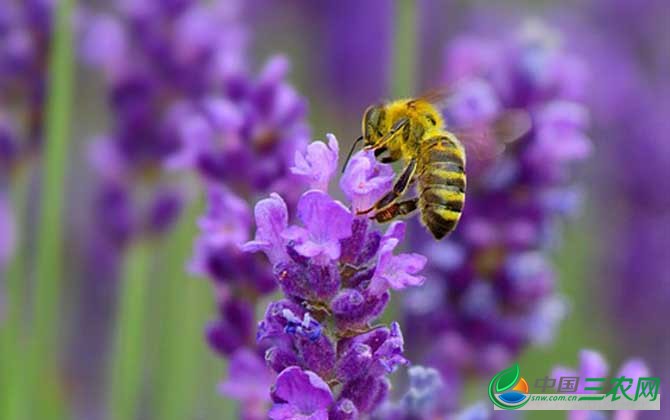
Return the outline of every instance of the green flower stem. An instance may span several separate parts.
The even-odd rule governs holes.
[[[394,3],[395,9],[395,31],[393,63],[392,65],[393,73],[391,85],[391,92],[393,98],[407,97],[416,94],[415,90],[416,74],[416,64],[418,61],[418,46],[416,0],[407,0]]]
[[[73,67],[72,18],[73,0],[64,0],[57,2],[49,64],[49,86],[46,107],[45,133],[38,232],[36,244],[35,281],[33,292],[33,313],[30,346],[28,353],[29,361],[26,371],[28,387],[25,391],[36,397],[26,409],[32,409],[36,414],[25,417],[42,419],[59,418],[58,401],[59,379],[56,375],[59,352],[58,338],[61,334],[60,316],[60,290],[63,277],[63,257],[64,253],[63,228],[65,224],[63,220],[64,199],[66,195],[65,180],[68,163],[71,115],[73,91]]]
[[[116,313],[117,317],[114,332],[113,348],[108,374],[109,381],[107,406],[110,420],[131,420],[136,417],[139,403],[141,397],[144,374],[144,365],[145,331],[144,327],[147,297],[150,276],[152,249],[149,243],[139,242],[131,247],[128,251],[125,258]]]
[[[24,371],[25,360],[22,356],[25,352],[25,341],[22,312],[25,304],[26,289],[25,240],[23,236],[24,230],[31,174],[27,171],[19,171],[13,180],[10,199],[13,205],[13,214],[16,232],[15,252],[5,272],[6,280],[4,286],[6,293],[5,306],[6,310],[5,317],[0,324],[0,389],[7,390],[0,393],[0,418],[10,420],[17,420],[25,418],[21,409],[25,407],[21,399],[26,385],[25,376],[20,373]]]
[[[155,370],[155,418],[163,420],[180,420],[194,417],[196,410],[197,391],[206,349],[202,332],[206,318],[211,315],[211,292],[208,282],[190,277],[186,274],[186,264],[192,253],[193,243],[197,233],[195,221],[202,209],[201,205],[191,205],[170,238],[164,244],[161,265],[158,278],[160,283],[159,298],[153,301],[160,323],[155,323],[158,332],[157,343],[158,364]]]

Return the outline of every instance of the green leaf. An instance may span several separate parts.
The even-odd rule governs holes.
[[[514,364],[513,366],[498,373],[494,379],[495,382],[496,392],[499,393],[503,392],[515,386],[519,380],[520,374],[520,370],[518,364]]]

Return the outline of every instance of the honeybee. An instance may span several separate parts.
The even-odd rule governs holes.
[[[464,131],[458,135],[446,128],[444,120],[437,105],[446,99],[450,92],[444,88],[415,98],[402,99],[371,106],[366,109],[362,121],[362,136],[354,143],[345,163],[345,167],[357,144],[364,139],[365,150],[374,150],[375,157],[382,163],[391,163],[402,159],[405,167],[397,177],[391,190],[368,209],[359,211],[359,215],[375,212],[370,218],[384,223],[420,210],[422,223],[438,241],[454,230],[459,220],[464,206],[466,191],[466,151],[459,138],[491,137],[501,144],[508,143],[520,137],[530,129],[530,118],[524,111],[512,110],[505,112],[487,129],[476,134]],[[410,187],[416,183],[418,196],[400,201]]]

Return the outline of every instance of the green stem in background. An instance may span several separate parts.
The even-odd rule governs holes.
[[[402,0],[394,3],[395,9],[395,28],[394,51],[392,67],[393,71],[392,75],[391,89],[392,97],[397,98],[415,95],[416,81],[416,64],[418,61],[418,44],[416,0]]]
[[[195,404],[202,367],[208,354],[202,332],[206,320],[212,313],[212,302],[210,286],[205,280],[189,277],[186,272],[187,262],[191,255],[196,234],[196,218],[202,211],[202,207],[199,203],[189,207],[175,230],[164,243],[161,255],[163,263],[159,268],[156,285],[158,290],[152,297],[157,297],[153,303],[158,320],[153,321],[159,335],[156,341],[159,346],[157,350],[158,360],[153,381],[155,385],[155,419],[166,420],[179,420],[193,418],[197,408]]]
[[[31,342],[28,355],[30,359],[27,368],[28,391],[38,399],[30,405],[38,415],[26,417],[46,419],[58,416],[58,382],[57,367],[59,346],[57,340],[60,334],[59,316],[60,288],[62,283],[64,246],[63,235],[63,210],[66,193],[65,182],[67,165],[73,91],[73,75],[72,12],[74,0],[62,0],[56,3],[55,19],[48,67],[49,85],[46,107],[45,136],[42,171],[40,207],[36,248],[35,275]]]
[[[139,402],[141,397],[144,374],[143,351],[145,347],[145,314],[151,266],[151,250],[150,243],[140,242],[131,247],[126,254],[120,287],[120,291],[116,315],[117,316],[114,333],[113,348],[108,374],[109,382],[107,407],[110,420],[130,420],[136,417]]]
[[[26,232],[25,225],[25,216],[27,212],[31,173],[27,171],[18,171],[12,183],[10,199],[13,205],[13,214],[16,233],[16,239],[14,255],[5,272],[7,281],[4,285],[6,292],[6,298],[5,302],[6,310],[4,324],[0,325],[0,389],[7,391],[0,392],[0,418],[10,420],[17,420],[25,418],[25,413],[20,410],[26,406],[22,402],[21,397],[26,396],[25,389],[24,360],[21,356],[25,353],[25,348],[22,310],[25,304],[27,275],[26,271],[25,250],[26,238],[22,236]]]

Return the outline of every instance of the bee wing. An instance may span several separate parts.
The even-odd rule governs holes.
[[[452,83],[454,84],[445,85],[425,91],[409,102],[417,102],[422,101],[430,103],[439,107],[446,105],[449,99],[457,93],[459,85],[458,83]]]
[[[451,131],[465,146],[470,151],[474,151],[476,156],[483,160],[493,159],[504,151],[506,146],[516,141],[521,138],[530,131],[532,125],[532,121],[529,114],[525,111],[517,109],[512,109],[504,112],[490,123]]]

